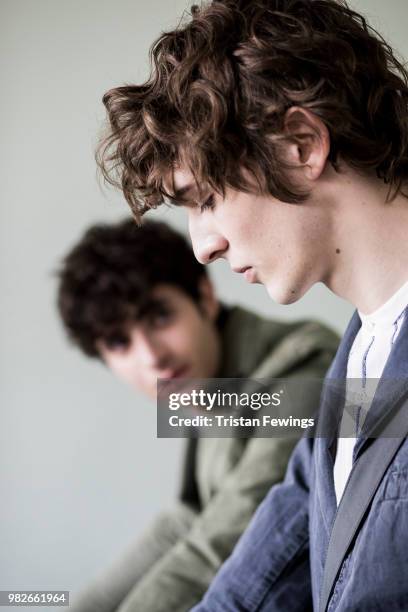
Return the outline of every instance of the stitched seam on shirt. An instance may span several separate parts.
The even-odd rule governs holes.
[[[375,340],[375,335],[373,335],[369,344],[366,350],[363,355],[362,364],[362,386],[364,390],[366,388],[367,370],[367,360],[369,352]],[[358,438],[359,436],[360,415],[361,415],[362,406],[358,406],[356,411],[355,424],[355,437]]]
[[[365,388],[366,381],[367,375],[367,362],[368,354],[373,344],[375,339],[375,335],[373,335],[369,344],[366,350],[363,355],[362,364],[362,374],[363,388]]]

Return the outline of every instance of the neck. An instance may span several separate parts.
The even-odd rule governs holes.
[[[370,314],[387,301],[408,279],[408,198],[398,195],[392,202],[387,202],[388,187],[376,177],[363,178],[352,171],[348,171],[342,176],[341,199],[333,208],[333,240],[330,246],[332,256],[325,283],[335,293],[350,302],[364,314]]]

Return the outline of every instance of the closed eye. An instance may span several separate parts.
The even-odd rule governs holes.
[[[214,208],[215,206],[215,201],[214,194],[212,194],[208,196],[208,197],[200,206],[200,212],[204,211],[205,210],[210,210]]]

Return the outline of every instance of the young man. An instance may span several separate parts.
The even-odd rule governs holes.
[[[232,377],[280,378],[323,377],[336,349],[337,338],[326,328],[311,322],[284,324],[266,320],[241,308],[220,306],[204,267],[195,260],[191,249],[182,236],[164,224],[149,222],[139,229],[131,219],[112,225],[98,225],[90,228],[65,258],[61,269],[58,301],[60,313],[70,338],[89,356],[99,358],[117,375],[136,390],[156,398],[156,379]],[[255,436],[247,440],[239,437],[191,440],[187,444],[182,491],[179,502],[173,510],[160,515],[148,531],[115,566],[84,592],[71,609],[79,612],[127,611],[164,612],[171,610],[187,610],[199,601],[222,562],[229,555],[256,508],[272,485],[282,480],[295,439],[260,438]],[[303,413],[308,416],[315,412],[320,398],[315,394],[304,399]]]
[[[406,400],[408,391],[408,271],[408,85],[408,74],[388,44],[355,12],[340,0],[221,0],[192,9],[192,19],[161,37],[153,47],[154,69],[145,85],[114,88],[103,97],[112,130],[100,149],[100,165],[111,182],[111,163],[136,217],[166,199],[186,206],[195,254],[203,264],[223,256],[235,271],[244,273],[249,282],[262,282],[274,300],[288,304],[298,299],[318,281],[357,307],[329,375],[349,393],[352,379],[358,379],[367,416],[357,404],[353,420],[354,434],[347,438],[338,435],[349,414],[334,386],[328,385],[321,406],[320,438],[302,440],[296,448],[284,483],[272,489],[197,611],[305,610],[313,604],[315,610],[367,612],[408,609],[408,457]],[[365,389],[369,379],[381,379],[372,402]]]

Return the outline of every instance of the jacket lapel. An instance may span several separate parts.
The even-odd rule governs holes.
[[[388,423],[382,433],[383,437],[375,439],[359,457],[354,465],[334,521],[326,557],[320,601],[320,612],[325,612],[329,601],[332,590],[343,561],[368,508],[385,473],[401,445],[405,441],[405,437],[389,437],[395,427],[400,430],[401,436],[405,436],[408,431],[408,404],[406,401],[398,411],[394,419]]]

